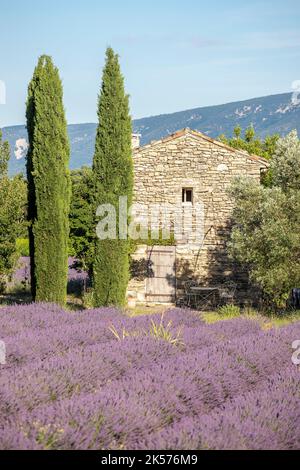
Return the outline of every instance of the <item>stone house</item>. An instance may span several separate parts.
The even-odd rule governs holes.
[[[134,200],[144,208],[139,215],[141,221],[144,217],[143,210],[152,205],[166,205],[173,208],[171,224],[175,222],[179,216],[178,210],[182,207],[182,212],[193,210],[196,206],[202,208],[201,237],[192,238],[189,233],[169,243],[155,245],[139,244],[133,256],[132,278],[129,285],[128,295],[135,298],[139,302],[171,302],[180,296],[185,282],[189,280],[195,280],[202,286],[217,285],[231,278],[237,283],[239,299],[250,296],[246,273],[229,259],[226,246],[230,235],[231,217],[233,203],[227,191],[233,179],[240,176],[248,176],[260,181],[261,175],[268,167],[267,160],[230,147],[201,133],[188,129],[184,129],[162,139],[140,147],[138,134],[134,136],[133,154],[134,164]],[[188,219],[191,231],[195,226],[195,213]],[[200,231],[198,222],[195,232]]]

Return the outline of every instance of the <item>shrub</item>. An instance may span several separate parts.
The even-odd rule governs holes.
[[[88,288],[82,295],[82,300],[83,306],[85,309],[89,309],[93,307],[94,303],[94,291],[92,288]]]
[[[18,238],[16,241],[16,246],[19,256],[26,257],[30,256],[29,255],[29,240],[26,238]]]
[[[300,264],[299,260],[300,230],[300,146],[296,131],[278,141],[276,152],[271,163],[271,167],[273,178],[273,187],[265,188],[251,178],[242,178],[236,180],[233,185],[231,191],[235,204],[233,215],[234,226],[232,232],[229,248],[231,255],[249,270],[251,280],[262,289],[265,306],[273,310],[285,309],[292,288],[300,286]]]
[[[16,239],[23,233],[25,226],[26,184],[21,174],[11,178],[8,175],[8,163],[10,154],[9,143],[2,141],[2,133],[0,129],[0,292],[4,290],[9,279],[12,273],[18,258],[18,254],[16,246]]]
[[[222,306],[218,309],[218,313],[223,316],[232,318],[237,317],[241,314],[241,311],[239,307],[231,304],[229,304],[227,305]]]

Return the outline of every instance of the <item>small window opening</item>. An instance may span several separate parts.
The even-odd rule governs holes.
[[[183,188],[182,191],[182,202],[185,203],[193,203],[193,189],[189,188]]]

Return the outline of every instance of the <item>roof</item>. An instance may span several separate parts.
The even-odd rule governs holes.
[[[137,152],[159,144],[168,142],[184,136],[189,135],[202,140],[205,140],[217,146],[224,148],[229,151],[233,153],[237,153],[247,157],[252,160],[260,163],[267,167],[269,166],[269,161],[262,157],[252,154],[250,154],[246,151],[240,149],[236,149],[225,144],[202,133],[198,131],[192,130],[188,128],[185,128],[156,141],[151,141],[151,142],[134,150]]]

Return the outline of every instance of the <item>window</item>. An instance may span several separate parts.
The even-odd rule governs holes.
[[[193,203],[193,189],[191,188],[183,188],[182,191],[182,202],[185,203]]]

